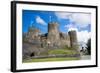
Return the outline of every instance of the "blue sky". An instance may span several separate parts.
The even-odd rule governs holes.
[[[43,33],[47,32],[48,23],[51,21],[54,21],[59,23],[59,30],[62,32],[66,32],[69,30],[64,26],[66,26],[73,23],[74,26],[75,23],[70,21],[70,19],[60,19],[56,16],[54,11],[37,11],[27,10],[23,10],[23,32],[27,32],[28,31],[28,27],[32,25],[33,25],[37,28],[41,30],[41,32],[45,32]],[[90,25],[86,26],[88,27],[82,28],[80,29],[80,27],[76,27],[80,30],[78,31],[84,30],[86,30],[90,31]],[[42,22],[39,22],[39,18],[40,20]],[[38,22],[37,20],[38,18]],[[44,25],[43,23],[44,21]]]
[[[48,31],[47,32],[48,28],[48,23],[52,21],[60,23],[59,24],[59,31],[65,33],[67,33],[70,29],[73,30],[71,29],[75,29],[80,33],[79,35],[83,34],[85,35],[87,34],[88,36],[86,37],[89,37],[89,33],[91,32],[91,14],[87,13],[81,13],[67,12],[62,12],[48,11],[42,11],[28,10],[23,10],[22,15],[23,13],[22,18],[23,32],[27,32],[28,31],[28,27],[33,25],[34,27],[38,28],[41,32],[42,33],[47,33]],[[82,37],[81,39],[83,39]]]

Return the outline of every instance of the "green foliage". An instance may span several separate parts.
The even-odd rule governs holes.
[[[89,39],[87,43],[87,46],[88,54],[91,55],[91,39]]]
[[[26,39],[27,33],[23,33],[23,42],[24,42],[28,41],[27,37]]]

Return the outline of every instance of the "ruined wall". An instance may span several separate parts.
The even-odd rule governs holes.
[[[30,27],[28,31],[27,37],[28,41],[29,42],[40,41],[40,40],[39,31],[40,33],[39,29],[38,29],[31,27]]]
[[[35,29],[35,27],[33,30],[33,27],[30,28],[25,39],[27,42],[24,41],[23,44],[23,58],[25,58],[37,56],[42,56],[40,55],[44,56],[48,56],[48,50],[61,49],[63,49],[65,46],[65,48],[70,47],[74,49],[74,52],[77,52],[77,55],[80,55],[79,50],[78,44],[76,31],[70,31],[67,33],[59,32],[59,24],[55,22],[52,22],[48,24],[48,33],[43,34],[39,35],[39,29]]]
[[[59,24],[56,22],[52,22],[48,24],[48,33],[47,40],[52,44],[54,44],[58,46],[66,46],[70,47],[70,36],[66,33],[59,32],[59,31],[58,27],[59,29]]]
[[[66,46],[70,47],[70,38],[68,34],[66,33],[60,33],[60,41],[59,41],[61,46]]]

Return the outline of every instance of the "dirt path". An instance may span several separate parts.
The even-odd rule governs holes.
[[[89,55],[83,55],[85,56],[81,56],[81,60],[90,60],[91,58],[91,56]]]

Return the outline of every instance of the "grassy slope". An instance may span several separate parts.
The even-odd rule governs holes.
[[[51,50],[47,52],[50,54],[61,54],[64,55],[62,54],[73,55],[78,53],[74,50],[70,50],[62,49],[57,49],[55,50]]]
[[[79,60],[79,58],[72,57],[70,58],[51,58],[39,59],[34,59],[26,60],[25,62],[25,59],[23,63],[27,63],[34,62],[41,62],[54,61],[64,61],[75,60]]]
[[[53,61],[61,61],[74,60],[79,60],[81,58],[75,57],[63,57],[65,58],[60,57],[58,58],[47,58],[35,59],[23,60],[23,63],[32,62],[40,62]],[[48,54],[44,53],[44,54],[49,55],[58,55],[56,54],[60,55],[59,54],[63,55],[67,54],[68,55],[74,55],[79,53],[71,48],[69,48],[63,47],[65,48],[59,49],[50,50],[49,49]],[[42,54],[41,53],[41,55],[42,55]]]

